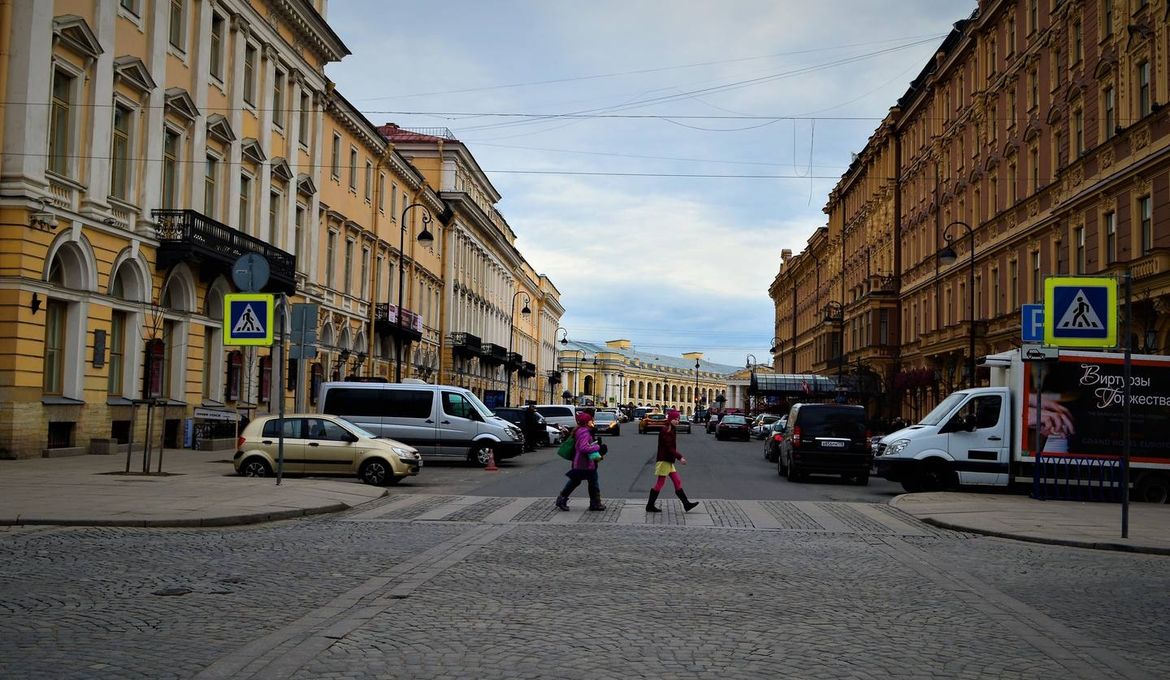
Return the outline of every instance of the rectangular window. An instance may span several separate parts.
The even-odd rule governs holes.
[[[44,362],[43,367],[43,390],[45,394],[54,395],[60,395],[63,391],[63,371],[65,359],[65,332],[67,316],[67,303],[57,300],[49,299],[46,305]]]
[[[1117,241],[1116,228],[1116,221],[1114,212],[1107,212],[1103,216],[1105,239],[1105,247],[1106,263],[1110,264],[1116,261],[1117,252],[1116,245]]]
[[[336,245],[337,239],[337,232],[330,231],[327,238],[326,268],[325,275],[325,280],[328,287],[335,289],[335,282],[334,278],[335,272]]]
[[[252,179],[244,174],[241,178],[239,204],[239,230],[245,232],[250,233],[251,204],[250,200],[251,196]]]
[[[358,153],[355,148],[351,147],[349,161],[349,188],[354,191],[356,191],[357,185],[358,161]]]
[[[1140,221],[1141,255],[1146,255],[1152,250],[1153,246],[1152,215],[1152,202],[1150,194],[1138,199],[1138,213]]]
[[[1033,301],[1043,301],[1042,278],[1040,265],[1041,259],[1040,252],[1036,251],[1031,254],[1032,265],[1031,278],[1031,291]]]
[[[344,278],[343,283],[343,290],[348,296],[352,291],[352,271],[354,247],[354,241],[347,238],[344,253],[343,274]]]
[[[368,300],[369,294],[369,276],[370,254],[369,248],[363,248],[362,255],[360,273],[360,288],[362,298]]]
[[[1018,97],[1016,85],[1012,84],[1008,92],[1009,101],[1008,112],[1008,125],[1009,129],[1014,127],[1016,123],[1016,118],[1018,114]]]
[[[256,79],[256,65],[257,49],[250,44],[245,47],[243,71],[243,98],[246,103],[250,105],[255,105]]]
[[[167,128],[164,132],[162,187],[162,208],[167,209],[173,209],[178,207],[178,167],[180,151],[180,134]]]
[[[217,215],[218,196],[217,191],[218,159],[210,155],[206,157],[205,168],[204,205],[204,214],[209,217],[215,219]]]
[[[992,317],[1000,315],[1001,305],[1001,296],[999,272],[998,268],[991,269],[992,293]]]
[[[215,369],[216,359],[213,355],[213,348],[216,329],[210,326],[204,326],[203,356],[202,395],[206,401],[213,398],[212,391],[212,376]]]
[[[223,53],[225,20],[220,14],[213,14],[210,39],[210,74],[214,77],[221,80],[223,79]]]
[[[1084,116],[1082,110],[1078,109],[1074,112],[1073,118],[1074,138],[1074,152],[1078,157],[1083,154],[1085,150],[1084,129]]]
[[[170,0],[169,31],[169,40],[171,45],[176,48],[181,50],[185,49],[184,29],[185,21],[184,13],[185,9],[185,0]]]
[[[1040,174],[1040,157],[1038,147],[1032,147],[1030,151],[1030,162],[1031,184],[1031,191],[1034,193],[1038,191],[1041,185]]]
[[[303,145],[308,145],[310,120],[311,98],[308,94],[302,94],[300,101],[300,109],[299,114],[300,118],[298,136],[299,142]]]
[[[1010,57],[1014,52],[1016,47],[1017,38],[1016,23],[1014,17],[1009,17],[1007,24],[1007,42],[1005,54]]]
[[[340,176],[340,162],[341,136],[334,132],[331,154],[331,175],[334,180],[339,180]]]
[[[392,183],[391,187],[390,196],[391,201],[390,206],[390,218],[393,223],[397,220],[397,185]]]
[[[373,180],[373,166],[371,162],[367,160],[365,166],[365,173],[364,196],[367,202],[371,201]]]
[[[138,10],[137,6],[138,0],[120,0],[120,4],[121,8],[137,16],[138,14]]]
[[[129,180],[131,111],[119,105],[115,105],[113,113],[113,131],[111,149],[111,174],[110,195],[119,199],[126,200],[128,196]]]
[[[1015,260],[1009,261],[1009,289],[1008,293],[1009,297],[1009,303],[1008,307],[1009,311],[1014,311],[1018,306],[1018,264]]]
[[[295,211],[294,226],[295,232],[294,237],[295,239],[294,244],[295,250],[294,254],[297,258],[297,267],[298,271],[304,271],[304,267],[306,252],[304,241],[304,220],[305,210],[304,206],[298,204]]]
[[[385,184],[386,177],[384,173],[379,173],[378,196],[378,209],[380,212],[384,212],[385,204],[385,193],[386,189]]]
[[[49,128],[49,170],[61,176],[67,176],[69,172],[69,162],[71,151],[72,108],[74,78],[56,69],[53,74],[52,95]]]
[[[988,133],[989,139],[994,143],[997,139],[997,132],[999,120],[997,115],[998,111],[997,106],[993,104],[989,110],[989,129]]]
[[[1038,69],[1037,67],[1033,67],[1029,73],[1029,109],[1036,108],[1039,104],[1039,92]]]
[[[1017,167],[1014,162],[1008,165],[1008,191],[1009,189],[1008,202],[1008,206],[1014,206],[1018,199],[1017,193],[1018,189],[1018,182]]]
[[[111,326],[108,338],[109,358],[107,366],[108,370],[107,389],[108,394],[114,396],[123,396],[123,378],[126,313],[118,310],[113,310],[111,318]]]
[[[259,400],[266,403],[271,401],[272,373],[272,356],[265,356],[260,358],[259,363]]]
[[[1113,0],[1102,0],[1102,33],[1106,36],[1111,36],[1113,32]]]
[[[273,124],[277,127],[284,128],[284,82],[285,76],[282,71],[276,69],[273,84],[272,113]]]
[[[974,290],[975,298],[975,318],[978,319],[983,317],[982,294],[982,276],[977,274],[975,278],[975,286]]]
[[[1085,235],[1083,226],[1079,226],[1074,229],[1073,238],[1074,246],[1075,250],[1073,264],[1075,274],[1082,274],[1086,271],[1085,248]]]
[[[1039,15],[1038,4],[1038,0],[1029,0],[1028,13],[1028,30],[1029,34],[1034,33],[1038,28],[1038,19]]]
[[[1104,127],[1103,136],[1106,140],[1112,138],[1116,133],[1117,122],[1116,115],[1116,94],[1113,86],[1108,86],[1103,93],[1103,101],[1104,113],[1103,117]]]
[[[281,194],[274,192],[270,194],[268,236],[268,242],[272,245],[279,247],[281,242],[280,206],[283,198]]]
[[[1151,87],[1151,78],[1150,63],[1146,61],[1138,65],[1138,117],[1140,118],[1150,114],[1152,110]]]
[[[1083,37],[1082,24],[1079,20],[1073,23],[1072,35],[1073,41],[1073,60],[1074,64],[1081,62],[1083,58]]]

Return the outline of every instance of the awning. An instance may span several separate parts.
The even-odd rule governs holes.
[[[752,395],[777,396],[803,396],[832,397],[837,395],[837,383],[834,378],[815,374],[753,374],[750,383],[748,393]]]

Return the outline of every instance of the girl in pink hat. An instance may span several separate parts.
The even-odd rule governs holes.
[[[688,462],[677,449],[677,435],[675,424],[680,418],[680,411],[671,408],[667,413],[667,424],[659,433],[655,468],[656,482],[650,492],[646,511],[656,513],[661,511],[655,504],[668,476],[672,481],[676,494],[682,503],[687,513],[700,503],[689,501],[682,487],[682,480],[674,465],[676,461],[684,465]]]

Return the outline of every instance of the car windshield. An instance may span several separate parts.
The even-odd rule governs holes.
[[[616,419],[613,413],[606,412],[597,412],[594,417],[594,421],[612,421]]]
[[[939,424],[945,416],[953,410],[967,395],[960,393],[952,393],[922,419],[918,424],[931,426]]]
[[[338,419],[343,422],[347,429],[351,431],[352,433],[364,438],[369,438],[374,439],[379,436],[368,431],[349,420],[342,418]]]
[[[659,414],[653,414],[648,416],[648,419],[653,420],[665,420],[665,415]]]
[[[494,415],[492,411],[477,398],[475,394],[469,391],[465,393],[467,399],[475,408],[479,413],[481,417],[486,418]]]
[[[730,424],[745,424],[746,420],[743,416],[739,415],[726,415],[722,420],[723,423]]]

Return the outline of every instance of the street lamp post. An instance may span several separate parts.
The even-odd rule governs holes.
[[[770,352],[774,357],[774,361],[778,364],[782,364],[783,354],[783,340],[778,336],[774,336],[771,341],[770,346]]]
[[[754,377],[755,367],[758,362],[754,354],[749,353],[746,357],[746,368],[750,369],[749,385],[749,389],[745,391],[745,409],[749,414],[751,411],[751,397],[750,393],[751,383],[751,377]]]
[[[840,325],[840,329],[836,345],[837,354],[836,359],[838,370],[838,376],[837,387],[838,393],[837,402],[844,403],[843,378],[843,365],[844,361],[843,340],[843,331],[844,309],[841,303],[834,301],[829,301],[824,308],[824,321],[827,323]]]
[[[619,371],[617,375],[619,385],[619,395],[617,401],[619,408],[624,397],[624,388],[625,384],[624,379],[624,372]]]
[[[974,387],[976,378],[975,333],[975,253],[974,230],[969,224],[959,221],[954,221],[943,228],[943,239],[946,244],[938,253],[939,262],[945,266],[952,264],[958,259],[952,244],[955,239],[950,233],[950,227],[959,225],[965,228],[971,240],[970,249],[969,294],[969,345],[968,368],[968,387]]]
[[[532,313],[529,307],[530,299],[523,291],[517,291],[514,295],[513,299],[511,303],[509,321],[509,334],[508,355],[507,360],[510,361],[513,352],[514,326],[514,309],[516,300],[519,296],[524,295],[524,303],[521,312],[522,316],[527,316]],[[506,378],[505,401],[505,406],[511,403],[510,397],[511,371],[505,365]]]
[[[695,402],[693,416],[698,410],[700,401],[699,392],[699,379],[700,360],[696,357],[695,364],[695,390],[693,396]]]
[[[433,242],[434,238],[427,228],[432,218],[428,209],[421,203],[413,203],[404,207],[401,213],[400,229],[398,302],[396,322],[399,330],[399,335],[397,339],[395,382],[402,383],[402,365],[403,351],[402,324],[403,297],[405,282],[405,235],[407,230],[406,219],[408,211],[414,208],[423,208],[423,228],[417,237],[418,242],[426,248]]]

